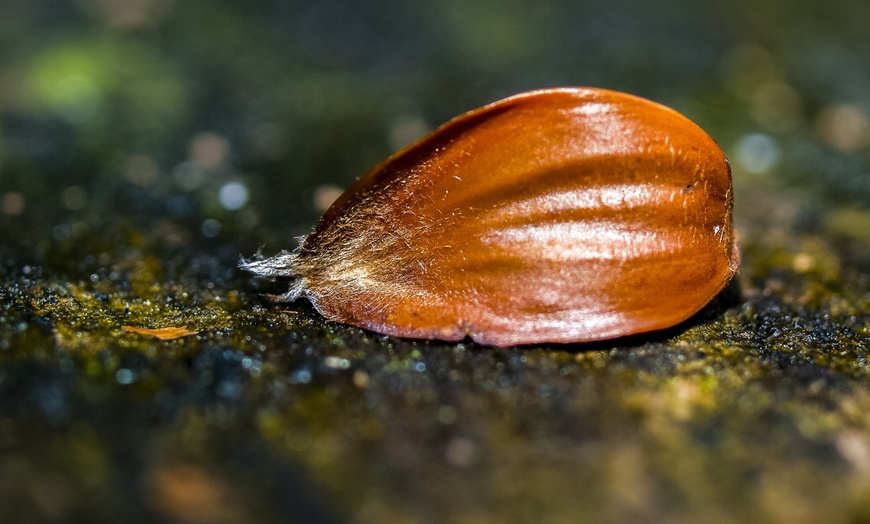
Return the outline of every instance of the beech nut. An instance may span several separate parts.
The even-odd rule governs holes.
[[[595,88],[562,88],[533,91],[511,97],[458,116],[369,171],[340,196],[297,250],[241,266],[263,277],[292,277],[290,290],[278,299],[291,301],[304,296],[326,318],[388,335],[456,341],[469,337],[480,344],[501,346],[551,342],[568,343],[609,339],[672,327],[696,313],[724,288],[739,267],[739,257],[732,228],[732,189],[729,163],[721,149],[702,129],[674,110],[632,95]]]

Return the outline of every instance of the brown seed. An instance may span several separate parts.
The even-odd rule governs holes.
[[[372,169],[339,197],[298,250],[242,266],[264,277],[294,277],[290,290],[280,299],[308,298],[324,317],[390,335],[458,341],[468,336],[478,343],[497,346],[551,342],[567,343],[608,339],[671,327],[693,315],[721,291],[737,270],[739,259],[732,231],[732,191],[729,165],[723,152],[702,129],[674,110],[638,97],[602,89],[566,88],[535,91],[517,95],[459,116]]]

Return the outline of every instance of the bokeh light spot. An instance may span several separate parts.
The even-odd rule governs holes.
[[[779,163],[781,152],[778,144],[773,138],[765,134],[757,133],[752,133],[744,136],[739,140],[736,149],[736,158],[737,162],[742,168],[751,173],[760,174],[767,173]]]
[[[150,157],[146,155],[135,155],[130,157],[127,163],[125,175],[128,181],[139,186],[148,186],[154,183],[158,175],[158,168],[156,162]]]
[[[316,188],[313,195],[313,205],[316,210],[321,213],[325,212],[338,198],[342,194],[343,190],[338,186],[326,184]]]
[[[0,204],[4,214],[12,216],[19,215],[23,212],[26,206],[26,199],[22,193],[15,191],[10,191],[3,194]]]
[[[220,222],[214,219],[206,219],[202,224],[201,228],[203,235],[209,238],[213,238],[218,236],[220,234],[222,227]]]
[[[237,210],[243,208],[247,203],[249,199],[249,193],[247,187],[243,184],[239,182],[230,182],[221,187],[219,194],[219,199],[221,206],[228,210]]]
[[[841,151],[848,152],[857,150],[870,143],[870,120],[865,112],[856,106],[847,104],[828,106],[818,116],[816,127],[822,139],[831,146]]]
[[[87,204],[87,194],[84,188],[80,186],[71,186],[64,189],[61,195],[61,201],[64,208],[68,210],[74,211],[83,209]]]
[[[204,169],[216,169],[222,166],[227,160],[229,156],[231,148],[228,140],[221,136],[213,133],[200,133],[192,139],[190,147],[190,159],[198,166]]]

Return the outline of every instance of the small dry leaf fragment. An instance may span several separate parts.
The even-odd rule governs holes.
[[[295,279],[283,300],[305,297],[327,318],[391,335],[456,341],[468,337],[479,343],[498,346],[551,342],[582,342],[614,338],[671,327],[695,314],[725,287],[738,268],[739,258],[732,229],[732,188],[728,160],[714,141],[693,122],[669,108],[638,97],[602,89],[564,88],[523,93],[459,116],[369,171],[338,198],[298,250],[241,266],[263,277]]]
[[[124,325],[120,328],[125,331],[142,335],[151,336],[163,340],[173,340],[187,336],[198,334],[198,330],[190,330],[185,327],[146,328],[137,327]]]

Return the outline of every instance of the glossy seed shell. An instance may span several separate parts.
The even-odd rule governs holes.
[[[469,337],[482,344],[498,346],[552,342],[565,343],[608,339],[672,327],[696,313],[724,288],[739,266],[732,229],[732,191],[729,165],[723,152],[703,130],[676,111],[641,98],[603,89],[567,88],[535,91],[511,97],[457,117],[374,168],[352,185],[331,207],[298,251],[244,265],[261,276],[295,278],[285,300],[307,297],[324,317],[389,335],[457,341]]]

